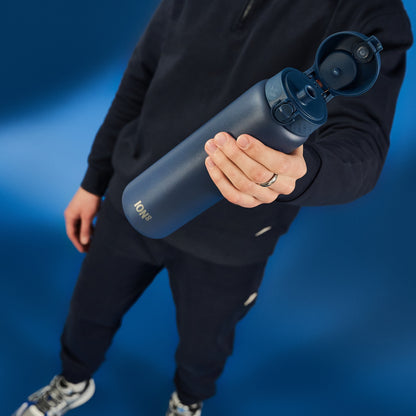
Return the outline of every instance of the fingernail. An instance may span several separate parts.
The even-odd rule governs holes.
[[[81,244],[85,245],[88,244],[89,240],[89,238],[85,236],[81,236]]]
[[[207,151],[210,153],[214,153],[217,149],[217,147],[213,140],[212,139],[208,141],[206,145]]]
[[[206,161],[206,162],[208,166],[209,167],[211,168],[215,166],[215,165],[211,158],[208,157]]]
[[[247,140],[246,136],[239,136],[237,139],[237,143],[240,147],[244,149],[248,147],[249,143],[248,138]]]
[[[216,144],[219,146],[223,146],[225,143],[227,138],[226,137],[224,133],[218,133],[215,137],[214,139]]]

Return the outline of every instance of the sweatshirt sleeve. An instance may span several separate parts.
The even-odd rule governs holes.
[[[97,133],[88,158],[88,167],[81,184],[84,189],[92,193],[100,196],[104,194],[113,173],[111,158],[114,147],[119,133],[125,125],[139,116],[147,90],[158,64],[168,17],[167,6],[168,1],[162,1],[149,23],[133,52],[123,76],[117,92],[103,123]]]
[[[278,197],[278,201],[304,206],[334,204],[349,202],[369,192],[375,186],[385,161],[389,145],[389,138],[399,91],[405,74],[406,50],[412,45],[412,37],[409,20],[404,10],[395,11],[373,16],[356,29],[365,34],[377,36],[385,48],[381,53],[381,69],[378,79],[372,89],[363,95],[355,98],[345,97],[337,97],[328,104],[328,122],[313,134],[304,145],[304,156],[309,171],[304,178],[297,181],[296,189],[291,195]]]

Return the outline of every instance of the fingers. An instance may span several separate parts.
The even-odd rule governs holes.
[[[282,176],[290,177],[296,179],[303,177],[306,173],[307,169],[305,161],[303,157],[303,146],[301,146],[296,149],[290,154],[286,154],[275,150],[263,144],[263,143],[249,135],[242,135],[237,138],[236,143],[239,148],[243,150],[246,155],[258,161],[267,169]]]
[[[70,240],[79,251],[83,253],[88,251],[93,231],[93,225],[92,225],[94,217],[88,216],[80,217],[71,215],[71,213],[65,213],[65,223],[67,235]]]
[[[226,175],[213,161],[211,157],[207,157],[205,162],[207,170],[211,178],[225,198],[232,203],[247,208],[252,208],[264,203],[271,203],[277,198],[278,194],[272,190],[267,188],[262,188],[250,180],[239,172],[238,168],[234,167],[227,171],[229,176]]]
[[[207,151],[217,165],[223,167],[227,159],[231,161],[240,168],[243,173],[251,180],[256,183],[263,183],[268,181],[273,176],[275,172],[267,168],[263,165],[259,163],[243,151],[236,143],[235,139],[230,136],[222,133],[216,135],[214,139],[208,141],[206,148]],[[215,152],[220,148],[221,152]]]
[[[68,237],[78,251],[82,253],[88,251],[93,231],[93,221],[100,207],[101,197],[93,194],[81,188],[79,188],[65,210],[64,214],[66,230]]]
[[[239,136],[237,141],[231,136],[226,133],[219,133],[212,139],[207,141],[205,149],[209,156],[206,161],[206,167],[212,179],[226,199],[233,203],[246,207],[253,207],[263,203],[273,202],[281,194],[288,195],[294,191],[296,184],[296,180],[306,173],[306,164],[303,158],[303,150],[302,146],[289,155],[277,151],[263,144],[256,139],[248,135]],[[270,187],[262,187],[258,184],[267,182],[272,178],[275,172],[279,174],[277,179]]]
[[[76,248],[76,249],[82,253],[87,252],[89,248],[89,244],[91,240],[93,230],[92,223],[94,218],[86,217],[82,218],[78,216],[74,216],[66,212],[65,215],[65,223],[67,236]]]
[[[72,243],[80,253],[86,252],[86,247],[83,246],[80,241],[80,230],[81,222],[80,218],[71,218],[67,216],[67,213],[65,216],[65,222],[66,232],[68,237]]]

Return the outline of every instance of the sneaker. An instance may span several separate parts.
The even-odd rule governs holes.
[[[49,385],[46,386],[29,396],[27,401],[22,404],[19,408],[12,416],[60,416],[64,414],[68,411],[81,405],[88,401],[93,395],[95,391],[95,385],[93,379],[76,384],[70,383],[62,376],[58,375],[53,378]]]
[[[174,392],[171,397],[169,403],[169,408],[167,412],[166,411],[166,416],[201,416],[202,402],[197,403],[189,405],[182,404],[176,392]]]

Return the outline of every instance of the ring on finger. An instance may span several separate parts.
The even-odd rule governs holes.
[[[272,185],[274,183],[275,183],[278,177],[278,174],[276,173],[274,173],[272,177],[267,181],[263,183],[258,184],[263,187],[268,187]]]

